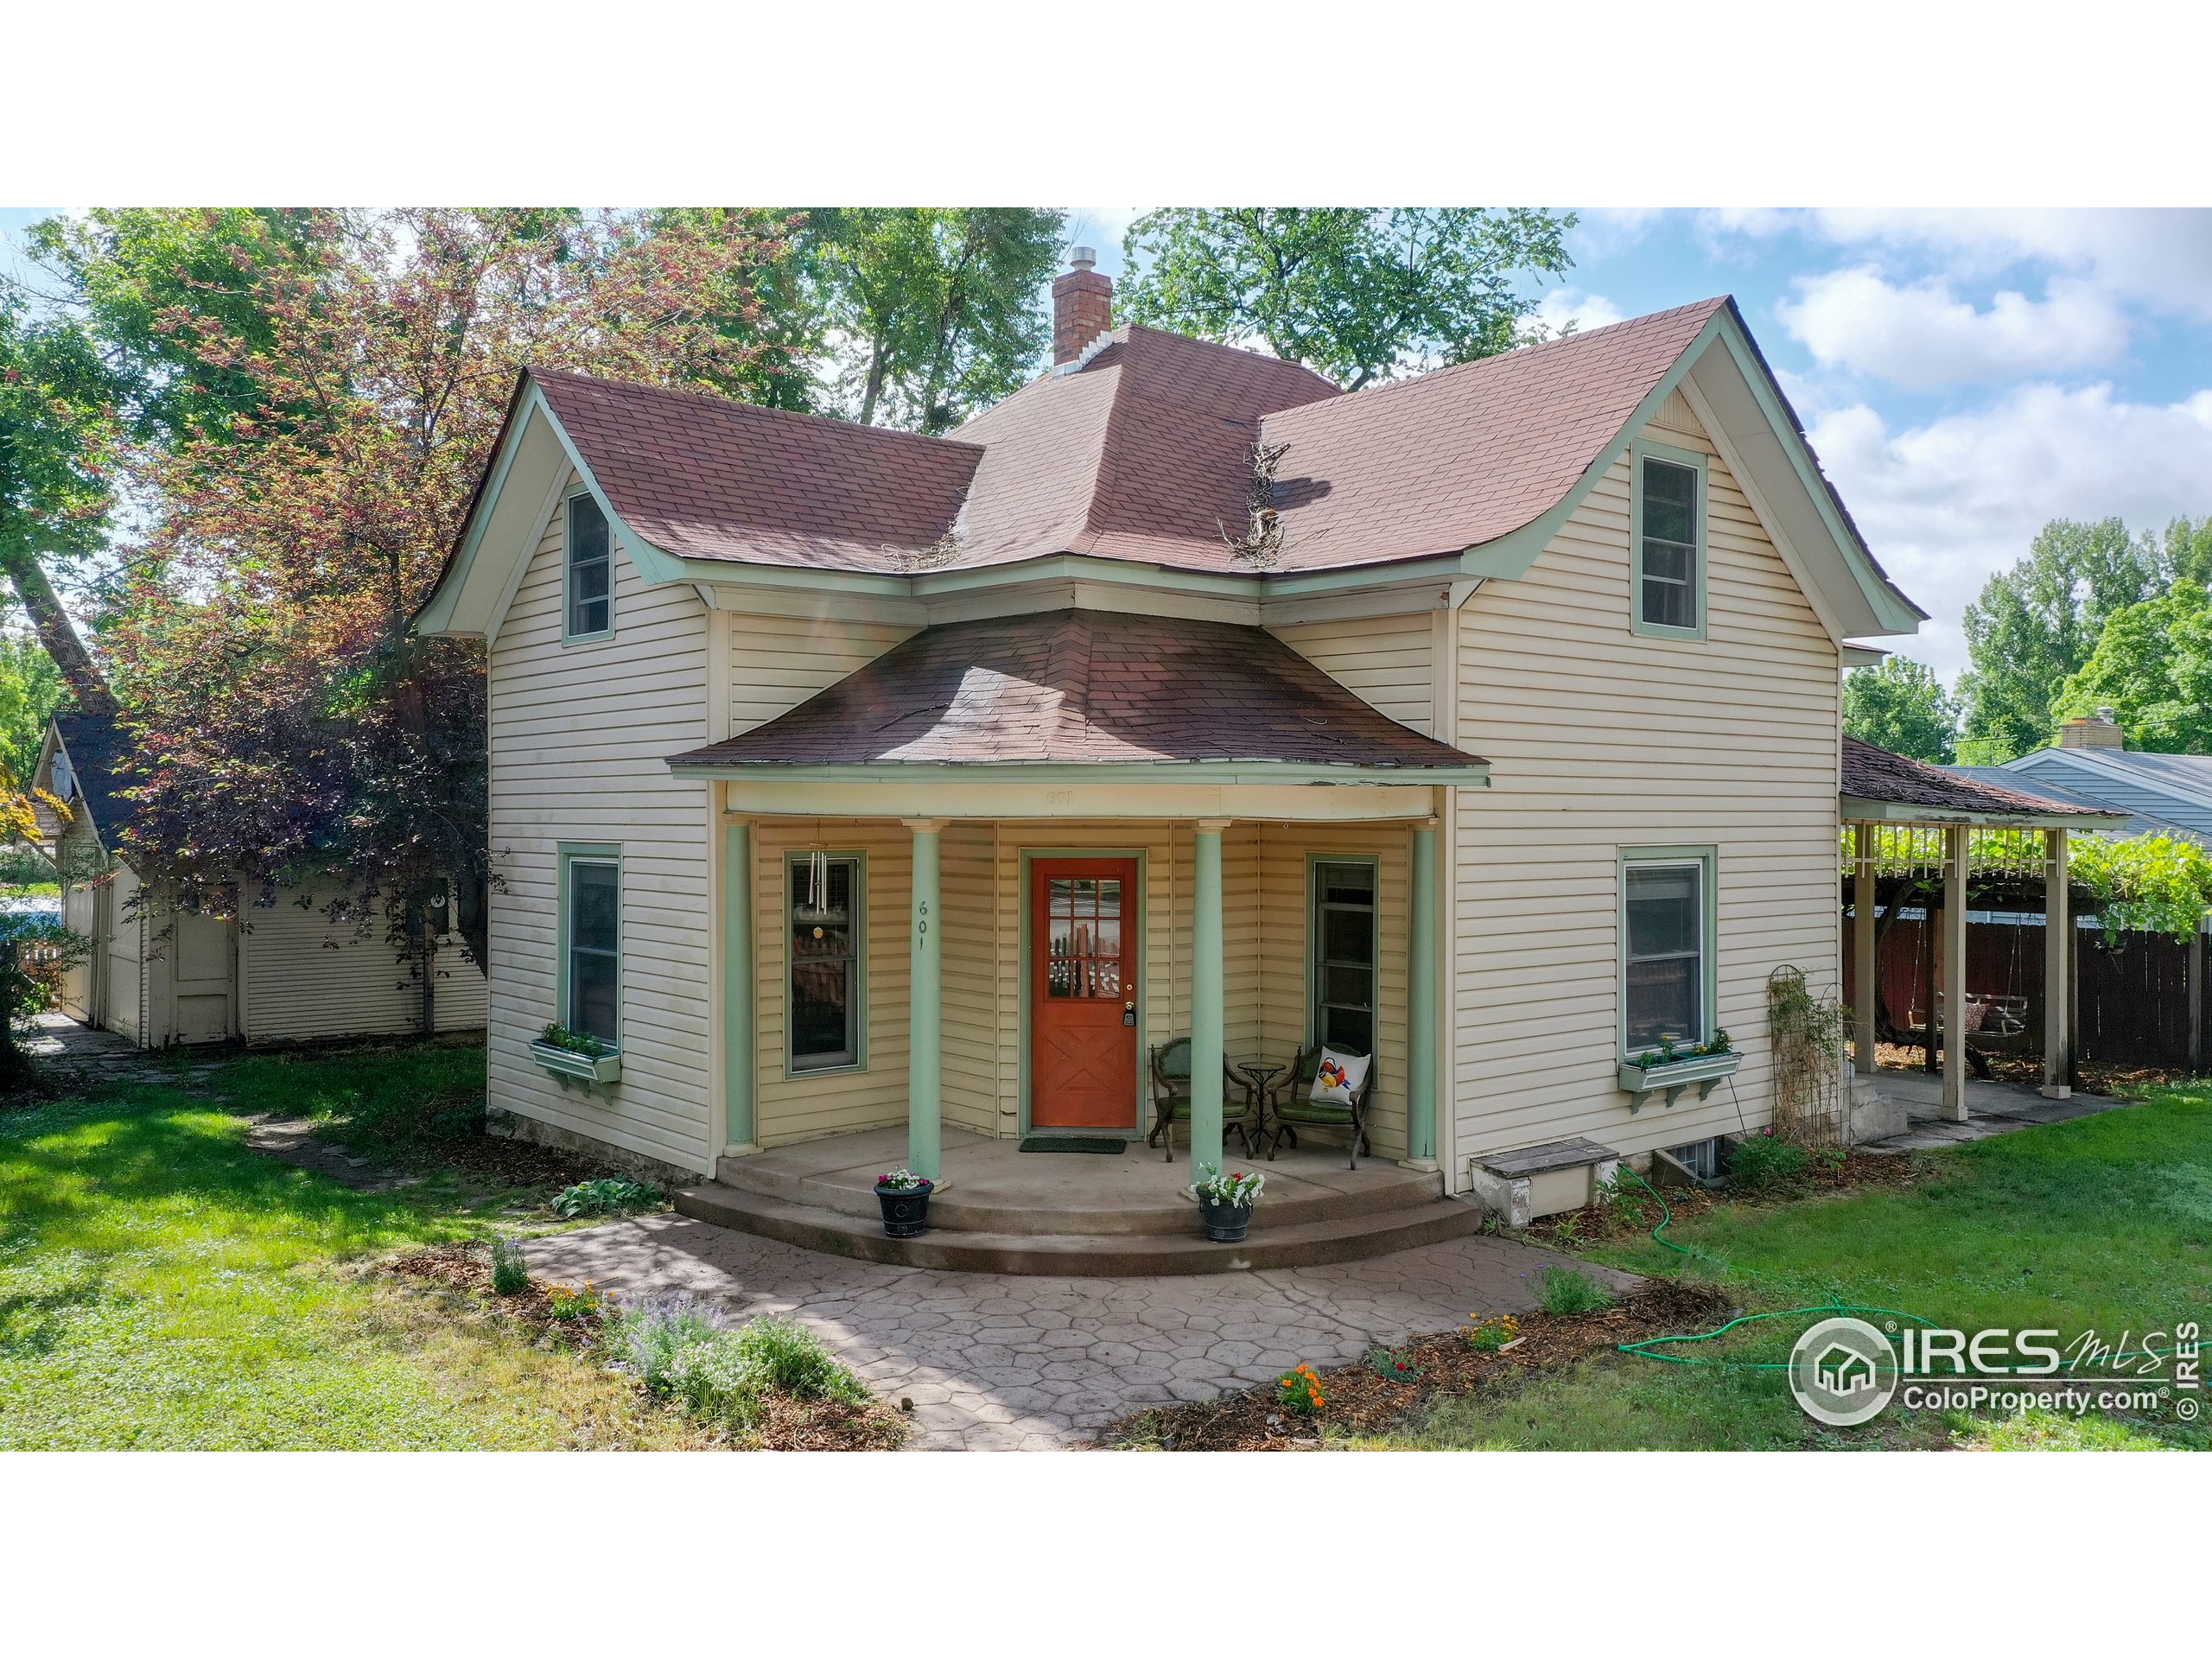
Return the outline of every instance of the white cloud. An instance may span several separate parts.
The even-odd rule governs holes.
[[[1767,237],[1793,230],[1842,245],[1919,248],[1943,256],[1960,276],[1992,273],[2023,259],[2042,260],[2087,276],[2106,289],[2171,310],[2212,317],[2212,209],[2017,209],[1847,208],[1797,212],[1707,213],[1700,218],[1713,230]]]
[[[1994,405],[1893,433],[1878,412],[1861,404],[1833,410],[1812,422],[1809,436],[1875,554],[1897,583],[1933,617],[1903,650],[1929,663],[1948,678],[1965,664],[1960,615],[1989,575],[2017,561],[2043,524],[2056,516],[2092,520],[2118,515],[2133,528],[2161,527],[2174,515],[2212,512],[2212,390],[2169,405],[2118,402],[2108,385],[2073,391],[2039,383],[2019,388]]]
[[[1541,338],[1557,338],[1571,322],[1578,332],[1586,332],[1624,320],[1623,312],[1610,299],[1568,287],[1547,289],[1540,304],[1527,321]]]
[[[1840,367],[1918,389],[2055,372],[2108,362],[2126,349],[2128,322],[2111,295],[2078,278],[2054,280],[2040,302],[2014,291],[1999,292],[1986,310],[1956,296],[1948,283],[1936,277],[1908,286],[1893,284],[1871,264],[1796,279],[1801,298],[1777,307],[1782,322],[1824,366]]]

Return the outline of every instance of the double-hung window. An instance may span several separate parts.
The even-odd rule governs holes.
[[[596,850],[564,852],[562,870],[564,918],[563,1004],[562,1021],[571,1032],[594,1037],[612,1049],[619,1047],[620,991],[620,869],[618,857]]]
[[[1698,637],[1703,631],[1702,471],[1694,456],[1655,454],[1640,448],[1637,456],[1637,631],[1685,637]]]
[[[1375,1052],[1376,990],[1376,865],[1371,861],[1317,861],[1312,865],[1312,1027],[1314,1041],[1344,1053],[1371,1055]]]
[[[612,551],[608,520],[594,499],[587,493],[569,497],[567,505],[565,638],[572,639],[604,636],[612,631]]]
[[[795,1073],[854,1067],[862,1064],[862,957],[864,894],[863,863],[858,857],[816,853],[794,855],[786,862],[788,900],[788,1070]]]
[[[1629,1056],[1653,1051],[1665,1045],[1690,1046],[1705,1042],[1711,1034],[1712,863],[1709,854],[1630,855],[1623,861],[1624,977],[1624,1046]]]

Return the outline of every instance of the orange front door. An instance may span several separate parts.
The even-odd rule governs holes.
[[[1039,859],[1032,861],[1031,1002],[1032,1012],[1031,1122],[1033,1128],[1136,1128],[1140,940],[1136,938],[1136,861],[1133,859]]]

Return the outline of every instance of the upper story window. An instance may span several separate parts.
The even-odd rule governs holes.
[[[1669,1043],[1683,1046],[1703,1043],[1709,1036],[1709,855],[1692,855],[1625,859],[1623,866],[1624,940],[1623,972],[1624,1043],[1628,1055],[1656,1050]]]
[[[1702,470],[1693,457],[1639,452],[1637,465],[1637,620],[1639,632],[1695,637],[1702,633],[1704,605]]]
[[[603,635],[612,632],[612,573],[611,539],[607,519],[594,497],[582,493],[568,499],[565,637],[570,639]]]
[[[1317,861],[1312,867],[1312,1040],[1344,1053],[1370,1055],[1375,1052],[1377,952],[1376,866],[1372,861]]]
[[[863,866],[860,858],[817,853],[793,855],[787,861],[789,942],[788,1069],[793,1073],[859,1066],[862,1063],[861,1041]]]

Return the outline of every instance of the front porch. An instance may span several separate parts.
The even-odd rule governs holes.
[[[1284,1149],[1274,1161],[1231,1159],[1231,1166],[1263,1169],[1268,1182],[1246,1244],[1217,1245],[1200,1237],[1186,1163],[1146,1154],[1141,1143],[1120,1154],[1021,1152],[1019,1142],[954,1128],[944,1132],[940,1191],[931,1201],[931,1231],[917,1240],[885,1237],[873,1182],[908,1153],[906,1130],[894,1128],[813,1141],[721,1161],[716,1180],[677,1194],[679,1212],[760,1236],[860,1259],[928,1268],[1023,1275],[1150,1276],[1303,1266],[1357,1260],[1471,1235],[1482,1223],[1479,1207],[1442,1197],[1441,1175],[1371,1159],[1354,1171],[1338,1149]]]

